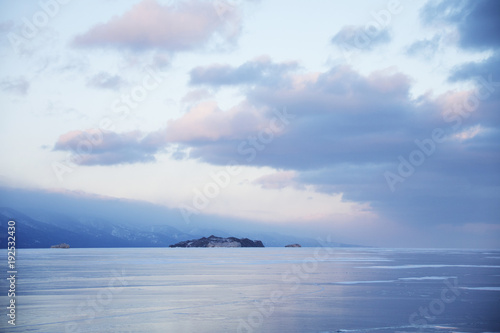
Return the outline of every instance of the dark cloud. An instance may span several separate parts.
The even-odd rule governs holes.
[[[436,145],[436,152],[428,157],[421,166],[416,167],[413,174],[397,185],[397,189],[394,193],[389,190],[384,174],[388,170],[397,173],[397,166],[390,160],[385,163],[372,163],[358,164],[346,163],[323,168],[303,171],[298,180],[308,184],[315,184],[318,189],[327,193],[344,193],[344,199],[360,202],[368,202],[382,216],[391,220],[421,226],[441,224],[461,224],[469,222],[497,223],[500,209],[496,203],[500,198],[497,188],[500,185],[498,147],[493,147],[494,137],[482,142],[485,138],[477,137],[464,144],[450,141]],[[401,156],[407,160],[416,147],[412,150],[402,151],[394,151],[394,162]]]
[[[241,28],[240,15],[236,6],[219,6],[215,3],[192,0],[170,5],[163,5],[154,0],[143,0],[121,16],[113,18],[109,21],[95,26],[88,31],[74,39],[74,45],[88,47],[112,47],[129,49],[139,51],[150,49],[160,49],[168,51],[182,51],[197,48],[207,43],[215,35],[221,36],[224,41],[233,42],[239,35]]]
[[[500,87],[500,36],[497,31],[500,31],[500,2],[494,1],[478,0],[480,1],[463,1],[454,12],[445,17],[445,20],[450,23],[456,24],[460,37],[460,46],[466,49],[479,50],[492,50],[493,54],[489,57],[481,61],[469,62],[456,67],[450,74],[449,79],[451,82],[472,80],[476,82],[480,89],[486,89],[497,94]],[[452,2],[446,1],[439,5],[450,11],[453,5]],[[428,20],[432,17],[429,13],[427,15]],[[484,82],[490,82],[485,87]]]
[[[409,97],[410,79],[403,74],[383,71],[364,76],[347,67],[338,67],[318,75],[304,74],[287,77],[288,81],[277,86],[258,86],[247,93],[248,102],[264,110],[285,106],[292,117],[282,131],[269,140],[269,134],[273,113],[268,112],[252,133],[237,137],[228,135],[181,142],[185,147],[191,148],[189,157],[215,164],[226,164],[231,160],[246,165],[265,166],[294,171],[293,183],[298,184],[312,184],[322,191],[329,193],[343,193],[346,200],[369,203],[382,217],[411,224],[430,224],[497,223],[499,215],[497,205],[500,195],[496,189],[500,186],[500,151],[498,144],[500,122],[497,110],[500,106],[500,95],[498,89],[486,95],[485,87],[472,91],[447,93],[435,98],[423,97],[414,100]],[[417,166],[394,185],[396,192],[392,192],[385,175],[387,171],[399,176],[402,160],[409,161],[416,156],[423,156],[422,164]],[[264,186],[277,188],[290,183],[283,174],[259,180]],[[439,141],[433,137],[435,130],[439,131]],[[482,96],[477,105],[476,93]],[[197,126],[209,126],[203,122]]]
[[[216,64],[208,66],[194,68],[190,73],[190,84],[204,84],[218,86],[227,85],[250,84],[277,84],[287,72],[294,70],[298,68],[298,64],[294,62],[280,63],[274,63],[267,57],[264,56],[245,63],[237,67]]]
[[[439,116],[431,109],[417,111],[416,106],[408,99],[409,79],[402,74],[380,72],[364,77],[346,67],[337,67],[312,79],[306,74],[289,78],[289,82],[280,87],[258,86],[248,94],[250,104],[266,107],[265,109],[286,107],[288,113],[293,114],[294,118],[259,155],[252,163],[259,165],[270,165],[274,167],[300,169],[318,168],[335,163],[352,163],[383,162],[393,157],[394,151],[407,149],[411,146],[407,141],[408,136],[412,137],[432,125]],[[254,126],[254,131],[241,136],[219,135],[216,140],[197,140],[199,147],[194,146],[191,154],[213,163],[221,163],[220,156],[223,155],[222,163],[237,156],[236,146],[250,134],[256,134],[270,126],[274,115],[271,111]],[[198,124],[197,132],[203,132],[213,121]],[[251,109],[242,109],[239,114],[249,114]],[[426,115],[418,117],[419,112]],[[187,129],[186,133],[195,132]],[[243,161],[246,156],[239,156]],[[371,142],[369,147],[365,142]],[[218,152],[213,155],[212,150]]]
[[[288,169],[303,169],[318,168],[338,163],[352,163],[383,162],[393,157],[395,151],[408,149],[407,136],[416,136],[419,131],[428,126],[428,119],[417,117],[416,107],[408,100],[409,78],[397,73],[376,73],[366,78],[346,67],[339,67],[324,73],[309,81],[307,75],[290,78],[290,82],[282,87],[256,87],[248,96],[251,103],[269,108],[285,106],[294,118],[276,137],[251,163],[257,165],[267,165]],[[245,162],[247,155],[237,153],[237,146],[251,134],[255,135],[269,127],[275,114],[269,113],[252,132],[242,136],[224,136],[210,142],[200,140],[191,152],[191,156],[200,158],[212,163],[224,163],[228,160],[235,157]]]
[[[331,40],[332,43],[348,49],[356,48],[355,49],[371,51],[378,45],[389,43],[391,40],[391,35],[388,28],[382,28],[378,25],[371,26],[344,26]]]
[[[421,17],[425,24],[448,24],[455,25],[459,33],[459,43],[461,47],[469,49],[475,49],[482,50],[500,47],[500,34],[497,33],[500,31],[500,2],[493,0],[465,0],[459,1],[451,0],[439,1],[441,2],[429,1],[422,10]]]
[[[500,2],[493,0],[464,0],[460,1],[447,0],[438,2],[429,1],[426,6],[422,9],[421,18],[424,24],[442,24],[457,27],[460,47],[469,51],[480,51],[489,50],[494,52],[491,56],[481,61],[465,63],[456,67],[450,74],[448,78],[451,82],[472,80],[477,83],[477,89],[485,91],[487,98],[478,98],[483,106],[497,103],[500,77],[500,33]],[[484,116],[491,120],[491,113],[487,112]]]
[[[18,78],[7,78],[0,82],[0,89],[7,92],[10,92],[22,95],[26,95],[29,89],[30,85],[29,81],[27,81],[24,77],[20,77]]]
[[[490,57],[480,62],[470,62],[459,66],[453,71],[449,77],[450,81],[477,80],[481,78],[485,80],[492,80],[497,83],[496,89],[500,89],[500,70],[500,50],[494,54]]]
[[[122,79],[122,77],[118,75],[112,75],[106,72],[101,72],[89,78],[86,85],[93,87],[102,89],[106,89],[117,90],[126,84],[126,81]]]
[[[162,137],[162,133],[158,132],[154,132],[146,135],[137,131],[118,133],[96,129],[98,130],[75,131],[69,132],[60,136],[54,146],[54,150],[71,152],[73,156],[72,161],[77,164],[82,165],[108,165],[151,162],[155,161],[154,155],[165,146],[165,141]]]

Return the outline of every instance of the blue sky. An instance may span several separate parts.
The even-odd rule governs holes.
[[[217,217],[237,223],[250,221],[302,235],[315,236],[329,234],[337,241],[380,246],[409,246],[498,247],[500,243],[499,175],[500,37],[500,5],[494,1],[328,1],[152,1],[48,1],[0,2],[1,64],[0,71],[1,135],[0,183],[3,187],[146,201],[177,211],[179,220],[211,221]]]

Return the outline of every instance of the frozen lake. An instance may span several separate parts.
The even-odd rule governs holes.
[[[17,251],[16,310],[16,327],[8,326],[6,312],[8,284],[5,278],[0,282],[2,305],[1,332],[239,332],[439,332],[500,332],[500,251],[474,250],[417,250],[313,248],[127,248],[123,249],[21,249]]]

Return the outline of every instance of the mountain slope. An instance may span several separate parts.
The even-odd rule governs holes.
[[[78,247],[164,247],[192,236],[181,232],[173,227],[165,226],[152,227],[144,229],[125,227],[113,224],[101,219],[91,219],[87,218],[80,221],[66,216],[55,214],[52,219],[48,218],[49,213],[42,218],[44,222],[30,217],[10,208],[0,208],[0,226],[1,230],[7,230],[8,221],[13,219],[16,223],[16,248],[47,248],[55,244],[66,242],[73,248]],[[0,245],[5,249],[8,234],[1,232]]]

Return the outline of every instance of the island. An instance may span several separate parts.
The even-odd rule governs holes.
[[[286,247],[301,247],[301,245],[299,244],[290,244],[288,245],[284,246]]]
[[[69,245],[65,243],[63,243],[56,245],[52,245],[51,248],[70,248],[70,246]]]
[[[259,240],[253,241],[247,238],[243,238],[241,239],[233,237],[229,237],[225,238],[212,235],[208,238],[204,237],[199,239],[183,241],[169,246],[170,248],[183,247],[264,247],[263,243]]]

